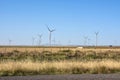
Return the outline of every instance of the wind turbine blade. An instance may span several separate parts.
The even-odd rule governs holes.
[[[51,31],[49,27],[48,26],[47,24],[46,26],[49,31]]]
[[[54,29],[52,30],[50,31],[52,32],[56,30]]]
[[[96,35],[100,34],[98,33],[100,32],[95,32]]]
[[[47,27],[49,31],[51,31],[49,27]]]

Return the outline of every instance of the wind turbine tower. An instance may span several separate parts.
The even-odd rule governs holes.
[[[84,46],[86,46],[88,38],[87,36],[84,36]]]
[[[35,38],[33,36],[32,39],[32,47],[34,44]]]
[[[39,46],[41,44],[42,40],[42,34],[38,34],[39,39],[38,44]]]
[[[51,29],[46,25],[49,32],[49,44],[51,47],[51,42],[52,32],[56,31],[54,30],[56,29]]]
[[[11,44],[12,40],[9,39],[8,42],[9,40],[9,47]]]
[[[98,36],[99,32],[95,32],[96,38],[96,48],[98,44]]]

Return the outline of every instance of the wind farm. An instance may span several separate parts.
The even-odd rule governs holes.
[[[24,52],[28,51],[26,52],[37,51],[42,52],[46,51],[50,51],[55,52],[62,50],[74,50],[72,51],[79,50],[91,50],[95,51],[93,50],[98,51],[96,50],[100,51],[99,50],[103,51],[101,50],[107,50],[105,51],[110,50],[114,50],[112,51],[117,50],[119,51],[120,47],[120,46],[104,45],[98,45],[98,38],[99,40],[98,36],[99,32],[95,32],[95,38],[94,36],[95,41],[94,45],[90,45],[90,40],[88,36],[83,36],[84,42],[83,40],[83,45],[81,44],[76,45],[72,44],[72,46],[71,43],[72,43],[70,39],[69,42],[70,43],[66,45],[62,45],[58,43],[58,45],[56,42],[56,45],[54,40],[53,39],[52,34],[54,31],[58,32],[54,29],[52,29],[47,25],[45,25],[47,31],[49,32],[48,37],[48,43],[46,44],[42,44],[42,37],[44,37],[44,34],[38,34],[33,36],[35,37],[32,37],[31,45],[12,45],[12,41],[10,38],[8,41],[8,45],[0,45],[0,52],[4,53],[7,52],[11,52],[16,50],[17,51]],[[53,44],[52,42],[53,40]]]
[[[120,30],[120,0],[0,0],[0,80],[120,80],[120,36],[119,38]]]

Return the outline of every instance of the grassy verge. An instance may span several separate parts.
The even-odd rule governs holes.
[[[81,62],[75,61],[63,61],[55,62],[57,61],[49,62],[40,62],[24,61],[25,62],[17,61],[18,62],[13,61],[1,62],[0,65],[0,76],[7,76],[22,75],[32,75],[47,74],[79,74],[88,73],[92,74],[109,73],[115,73],[120,72],[120,63],[119,61],[109,60],[104,60],[100,61],[86,61],[88,62],[82,61]]]

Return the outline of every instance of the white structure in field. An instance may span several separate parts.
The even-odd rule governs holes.
[[[83,47],[77,47],[76,50],[83,49]]]

